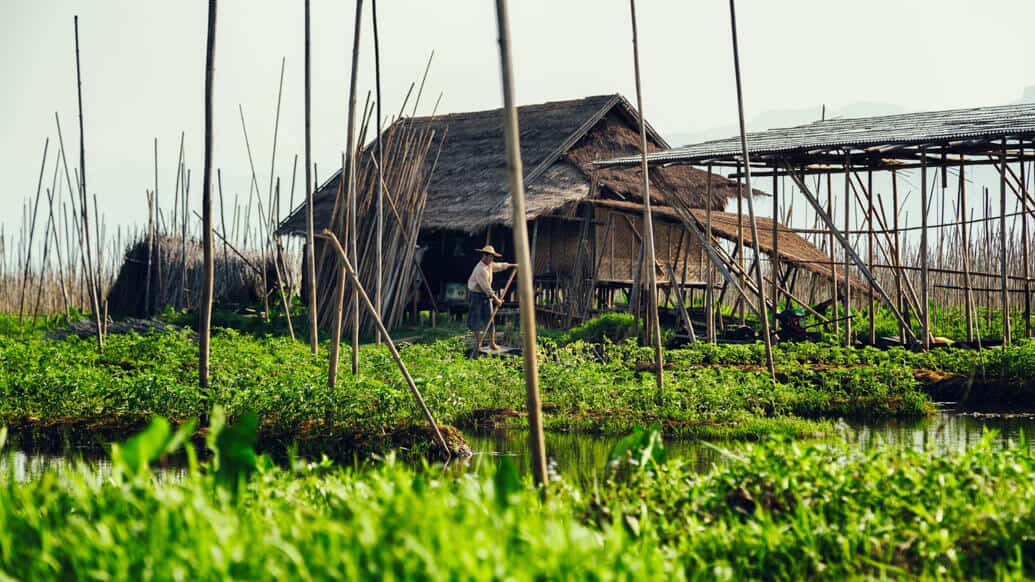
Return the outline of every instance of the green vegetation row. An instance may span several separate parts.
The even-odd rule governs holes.
[[[58,423],[68,419],[146,418],[153,413],[177,420],[198,417],[215,405],[223,405],[232,417],[244,410],[256,410],[264,420],[264,433],[287,443],[301,437],[332,438],[345,434],[374,435],[423,422],[385,346],[362,345],[359,377],[341,373],[336,388],[326,388],[326,356],[312,357],[305,344],[281,337],[257,337],[223,329],[213,337],[211,390],[197,388],[197,347],[188,332],[110,335],[101,355],[89,339],[0,336],[0,421],[14,425]],[[669,351],[665,396],[658,402],[647,352],[632,342],[593,344],[578,341],[563,345],[544,338],[541,348],[541,381],[547,429],[622,434],[638,424],[662,423],[666,434],[724,438],[772,434],[807,435],[827,431],[829,422],[809,420],[880,416],[915,416],[927,413],[929,400],[918,388],[910,368],[893,359],[856,366],[855,361],[813,369],[783,354],[776,386],[756,364],[760,346],[705,346]],[[497,423],[521,424],[524,395],[520,358],[466,358],[460,337],[403,346],[402,355],[439,422],[465,428]],[[744,366],[712,366],[708,363]]]
[[[456,476],[431,466],[416,470],[389,460],[374,468],[341,468],[328,463],[294,463],[282,469],[253,454],[256,417],[246,413],[238,424],[224,429],[217,409],[207,443],[214,453],[212,464],[200,464],[190,451],[187,472],[178,478],[158,478],[147,468],[151,462],[178,449],[189,430],[174,431],[159,418],[142,434],[114,450],[110,473],[102,476],[86,466],[61,474],[49,471],[26,483],[14,482],[13,469],[0,493],[0,571],[17,579],[262,579],[501,580],[589,579],[602,580],[925,578],[1018,578],[1032,575],[1030,555],[1035,529],[1035,458],[1026,443],[997,450],[988,438],[967,450],[948,454],[893,448],[863,452],[844,444],[801,444],[774,439],[730,453],[731,461],[700,476],[679,461],[666,461],[658,433],[638,432],[618,443],[598,484],[582,489],[560,480],[550,484],[546,501],[504,460],[492,477]]]

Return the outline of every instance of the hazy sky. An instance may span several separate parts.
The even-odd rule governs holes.
[[[21,201],[34,194],[45,137],[56,147],[54,112],[60,112],[68,157],[78,160],[72,15],[80,15],[89,192],[97,194],[109,225],[146,221],[145,189],[153,188],[153,138],[159,141],[159,195],[164,208],[171,201],[179,133],[186,131],[187,166],[194,169],[192,197],[195,208],[200,198],[206,1],[4,0],[0,5],[0,60],[5,88],[0,94],[0,172],[5,179],[1,219],[10,231],[19,222]],[[1035,3],[1018,0],[871,0],[864,2],[805,0],[739,0],[738,12],[748,117],[778,109],[837,108],[860,102],[886,103],[917,110],[1002,104],[1018,99],[1024,87],[1035,83],[1035,38],[1030,32]],[[221,0],[219,7],[215,99],[215,164],[223,169],[225,195],[248,194],[248,166],[237,105],[244,107],[261,190],[267,189],[280,58],[287,60],[277,165],[286,199],[293,155],[303,153],[303,1]],[[396,111],[409,84],[418,79],[432,50],[436,52],[419,112],[427,113],[441,92],[440,112],[495,108],[501,104],[494,10],[491,0],[380,0],[379,9],[385,110]],[[736,122],[727,4],[725,0],[685,1],[641,0],[638,6],[646,115],[663,134],[688,134]],[[615,92],[634,98],[628,2],[620,0],[510,0],[518,99],[521,104]],[[353,2],[312,0],[314,157],[323,178],[337,164],[344,145]],[[361,51],[360,102],[373,82],[373,57],[367,1]]]

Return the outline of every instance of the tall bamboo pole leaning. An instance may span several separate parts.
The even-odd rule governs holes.
[[[78,184],[81,203],[82,222],[81,227],[83,235],[83,247],[85,251],[87,283],[89,287],[91,304],[97,330],[98,350],[103,351],[103,330],[96,277],[93,269],[89,230],[88,210],[86,188],[85,147],[80,58],[78,26],[78,18],[76,14],[74,21],[77,90],[80,138],[80,167]]]
[[[528,239],[517,114],[514,96],[507,4],[506,0],[496,0],[496,7],[501,66],[501,80],[504,105],[504,135],[511,196],[512,216],[512,227],[518,271],[518,293],[523,344],[524,371],[526,390],[526,405],[529,422],[529,438],[532,474],[537,487],[547,484],[547,474],[538,373],[533,276]]]
[[[203,249],[203,275],[199,316],[199,385],[205,389],[210,384],[209,365],[211,330],[211,321],[214,285],[214,269],[211,189],[212,181],[213,134],[212,129],[214,68],[217,0],[209,0],[204,105],[204,129],[205,133],[203,169],[202,200],[203,223],[202,227]]]
[[[359,265],[357,239],[357,193],[356,189],[357,163],[355,137],[356,88],[358,71],[358,61],[361,31],[362,0],[356,0],[356,8],[350,80],[347,137],[348,198],[349,210],[348,214],[349,252],[351,263]],[[358,289],[354,284],[351,296],[351,366],[353,376],[359,373],[358,351],[359,345],[359,296]]]
[[[655,264],[656,260],[647,158],[646,125],[643,108],[642,90],[638,46],[638,35],[635,0],[630,0],[634,68],[637,97],[637,109],[639,116],[639,121],[643,207],[644,250],[647,275],[647,327],[650,333],[655,355],[656,396],[659,401],[663,398],[663,354],[658,309],[657,285]]]
[[[735,8],[735,0],[729,0],[731,23],[731,30],[737,97],[740,137],[744,171],[745,187],[754,252],[756,260],[760,257],[760,250],[757,224],[755,215],[751,182],[750,158],[747,145],[739,55]],[[775,369],[772,350],[772,342],[765,288],[760,266],[755,272],[759,301],[759,310],[766,353],[767,366],[771,378],[775,382]]]
[[[363,288],[355,269],[350,262],[346,253],[331,230],[325,229],[323,235],[338,255],[342,266],[342,271],[346,272],[351,279],[356,293],[362,300],[365,307],[370,313],[380,336],[384,339],[412,394],[417,401],[425,418],[431,426],[437,441],[443,449],[447,459],[451,458],[451,451],[413,379],[401,358],[380,316],[373,305],[368,295]]]
[[[376,0],[371,0],[375,71],[375,97],[376,137],[377,179],[375,198],[375,252],[376,270],[374,304],[379,315],[383,313],[383,241],[384,229],[383,220],[384,216],[383,205],[383,175],[382,114],[381,107],[382,103],[379,38]],[[376,342],[382,342],[379,335]]]
[[[315,268],[313,198],[314,194],[314,186],[312,172],[311,147],[311,125],[310,96],[311,78],[310,40],[310,0],[305,0],[304,9],[304,107],[306,210],[307,229],[305,251],[305,272],[302,276],[306,278],[308,297],[309,335],[311,353],[316,356],[318,349],[317,298]]]

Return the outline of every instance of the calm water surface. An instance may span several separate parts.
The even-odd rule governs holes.
[[[942,406],[939,413],[923,419],[840,423],[839,437],[863,450],[886,445],[905,446],[920,449],[931,447],[939,451],[959,450],[972,445],[982,439],[987,431],[996,431],[995,442],[1001,446],[1021,440],[1021,435],[1035,435],[1035,414],[982,414],[958,412],[950,404]],[[605,467],[611,449],[620,437],[578,434],[546,433],[546,447],[551,470],[576,483],[591,482]],[[475,454],[472,458],[451,463],[449,470],[457,472],[488,473],[506,456],[524,473],[529,471],[527,432],[512,430],[465,435]],[[7,476],[11,470],[16,481],[30,479],[50,469],[62,472],[72,469],[81,456],[72,451],[64,455],[44,454],[26,451],[16,451],[9,455],[0,455],[0,476]],[[726,450],[735,451],[744,444],[733,442],[704,443],[694,440],[670,440],[665,443],[670,458],[685,458],[699,471],[706,471],[716,464],[727,462]],[[174,465],[156,470],[160,479],[176,480],[184,474],[184,467]],[[110,464],[106,458],[92,458],[85,461],[97,470],[101,477],[110,472]]]

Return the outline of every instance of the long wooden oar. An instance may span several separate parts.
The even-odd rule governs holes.
[[[475,349],[475,354],[480,353],[481,345],[485,338],[492,324],[497,313],[502,305],[502,298],[505,297],[517,273],[517,268],[513,267],[510,275],[500,295],[501,301],[499,305],[494,305],[487,323],[484,328],[479,340],[479,342]]]

